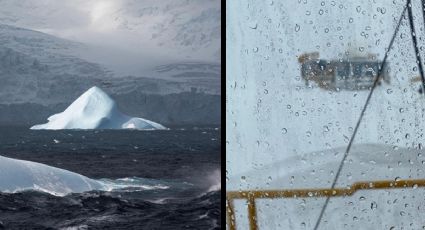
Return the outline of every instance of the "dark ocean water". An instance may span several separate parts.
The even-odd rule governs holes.
[[[123,188],[110,191],[93,191],[82,193],[70,194],[64,197],[60,197],[37,191],[28,191],[17,193],[0,193],[0,228],[11,229],[221,229],[220,193],[219,189],[221,160],[221,131],[213,127],[194,127],[176,128],[166,131],[142,131],[110,130],[88,131],[34,131],[21,127],[0,127],[0,155],[13,158],[37,162],[72,171],[100,181],[116,184],[128,181],[150,189]]]

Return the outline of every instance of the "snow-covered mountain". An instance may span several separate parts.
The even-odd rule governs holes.
[[[60,38],[40,32],[7,25],[0,25],[0,79],[2,83],[0,87],[0,104],[33,103],[48,105],[62,103],[68,103],[87,89],[93,85],[99,85],[105,88],[109,94],[126,94],[135,90],[149,94],[158,94],[162,95],[185,92],[195,89],[200,92],[211,94],[220,94],[220,84],[221,80],[220,64],[200,62],[192,62],[167,64],[145,70],[137,76],[121,76],[98,63],[87,61],[81,51],[92,49],[89,45]]]
[[[142,118],[130,117],[120,112],[114,100],[108,96],[105,92],[98,87],[94,86],[88,90],[78,98],[64,111],[53,115],[48,118],[49,123],[34,126],[30,129],[40,130],[38,129],[51,129],[55,130],[62,129],[131,129],[152,130],[165,129],[165,127],[159,124]]]
[[[99,82],[99,79],[111,77],[112,73],[98,64],[86,61],[73,53],[84,45],[82,44],[73,42],[42,33],[21,28],[5,25],[0,25],[0,67],[0,79],[2,83],[0,86],[0,103],[6,104],[15,103],[33,102],[43,104],[58,103],[76,96],[73,91],[86,88],[95,82]],[[61,92],[59,97],[50,97],[54,94]]]
[[[0,91],[0,123],[16,123],[28,125],[44,121],[49,114],[62,110],[91,86],[96,85],[101,87],[119,103],[122,112],[150,119],[159,118],[158,122],[166,124],[216,124],[220,122],[219,106],[221,97],[220,48],[220,1],[213,0],[193,1],[180,0],[176,1],[90,0],[66,0],[62,1],[40,0],[27,0],[19,1],[1,0],[0,5]],[[162,114],[159,108],[164,108],[167,112]]]

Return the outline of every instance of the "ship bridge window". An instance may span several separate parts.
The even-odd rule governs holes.
[[[378,69],[378,65],[376,62],[375,64],[371,64],[367,66],[366,67],[365,76],[372,78],[376,76]]]
[[[355,63],[357,64],[353,64],[353,77],[358,78],[362,77],[362,73],[363,65],[360,63]]]
[[[347,63],[339,63],[339,65],[338,63],[336,67],[337,73],[337,75],[340,77],[348,77],[349,75],[349,69],[350,71],[349,64]]]

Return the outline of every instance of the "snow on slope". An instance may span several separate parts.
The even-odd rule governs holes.
[[[390,229],[394,226],[398,229],[421,229],[423,224],[425,205],[423,198],[425,194],[425,189],[412,187],[404,189],[358,191],[352,197],[332,197],[325,213],[320,229]],[[260,169],[229,177],[228,190],[235,191],[248,189],[288,189],[311,188],[330,188],[336,171],[345,151],[345,147],[323,150],[289,158],[266,165]],[[425,177],[423,166],[425,161],[425,151],[416,149],[396,148],[386,145],[368,144],[354,145],[354,146],[342,170],[336,187],[343,188],[359,181],[380,180],[421,179]],[[285,225],[284,229],[313,229],[325,198],[285,198],[283,199],[266,199],[257,201],[258,214],[260,229],[282,229]],[[247,210],[242,200],[236,202],[238,229],[247,229]]]
[[[81,58],[75,54],[79,49],[83,49],[84,45],[80,43],[72,42],[39,32],[7,25],[0,25],[0,71],[0,103],[4,104],[33,102],[45,105],[58,103],[70,100],[76,96],[75,93],[102,81],[99,80],[106,78],[110,78],[112,74],[106,69],[98,64],[89,62]]]
[[[53,130],[62,129],[141,129],[146,130],[165,129],[165,127],[157,123],[145,119],[126,116],[119,111],[115,102],[107,94],[97,87],[92,87],[83,94],[70,105],[64,112],[53,115],[48,118],[49,123],[34,126],[30,129],[55,129]]]
[[[27,190],[36,190],[46,192],[51,194],[62,196],[72,192],[81,192],[93,190],[102,190],[107,188],[99,182],[69,171],[33,162],[13,159],[0,156],[0,192],[17,192]]]

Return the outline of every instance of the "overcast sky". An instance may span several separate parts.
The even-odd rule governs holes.
[[[195,60],[219,62],[220,46],[220,20],[220,0],[81,0],[0,0],[0,23],[8,24],[40,31],[60,37],[89,44],[94,44],[98,47],[108,47],[110,53],[126,53],[131,57],[150,57],[151,61],[157,59],[169,60],[176,59]]]

